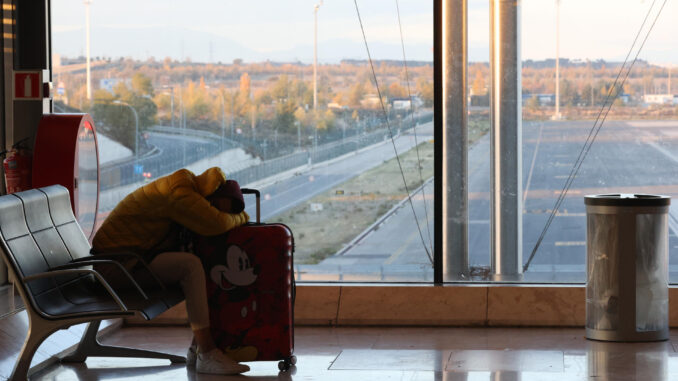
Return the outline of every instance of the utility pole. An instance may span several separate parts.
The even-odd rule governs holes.
[[[168,94],[170,97],[170,114],[171,128],[175,127],[174,116],[174,86],[172,85],[164,86],[163,85],[163,89],[169,89],[169,93],[162,92],[164,93],[162,94]]]
[[[295,122],[295,124],[297,128],[297,135],[298,151],[301,151],[301,140],[300,127],[300,123],[297,119]]]
[[[231,104],[230,123],[230,130],[231,140],[235,139],[234,138],[234,107],[235,97],[235,93],[234,93],[232,94],[231,95]]]
[[[254,96],[253,92],[250,92],[251,104],[252,108],[251,113],[251,124],[252,142],[254,146],[254,144],[256,137],[255,131],[256,123],[256,105],[254,101]]]
[[[222,103],[222,119],[221,138],[221,148],[223,151],[224,147],[224,143],[225,127],[225,100],[223,94],[220,92]]]
[[[222,108],[222,113],[221,134],[221,149],[223,152],[224,148],[225,128],[225,98],[223,93],[222,90],[217,89],[218,95],[220,96]]]
[[[172,85],[171,90],[171,127],[174,127],[174,88]]]
[[[186,125],[184,105],[183,98],[183,88],[180,88],[179,96],[180,100],[180,125],[182,134],[182,140],[181,138],[182,146],[182,167],[186,166],[186,144],[185,131]]]
[[[86,83],[86,91],[87,99],[91,101],[92,97],[91,84],[91,75],[90,58],[91,54],[90,49],[90,31],[91,27],[90,18],[90,10],[91,0],[84,0],[84,4],[86,9]]]
[[[594,105],[594,91],[592,73],[591,62],[587,58],[588,81],[589,79],[590,89],[590,106],[593,107]]]
[[[317,16],[319,8],[323,3],[322,0],[314,6],[314,53],[313,76],[313,105],[314,117],[316,120],[314,127],[314,152],[318,144],[317,128],[317,33],[318,25]]]
[[[314,6],[314,52],[313,75],[313,107],[315,112],[317,108],[317,37],[318,23],[317,16],[319,8],[323,3],[322,1]]]
[[[559,61],[560,57],[559,53],[560,37],[560,15],[559,17],[560,0],[556,0],[556,67],[555,102],[555,113],[552,119],[557,120],[561,120],[560,107],[560,91],[559,87],[560,82],[559,77]]]

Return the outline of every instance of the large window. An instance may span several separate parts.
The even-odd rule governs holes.
[[[673,18],[676,5],[669,5],[664,9],[626,80],[625,76],[662,2],[620,1],[544,1],[525,0],[523,12],[523,58],[522,81],[523,103],[523,164],[525,199],[523,221],[524,258],[529,257],[583,148],[589,134],[602,124],[564,200],[560,205],[526,275],[526,280],[566,282],[584,282],[586,271],[586,224],[584,195],[610,193],[642,193],[678,195],[676,157],[678,124],[678,87],[671,83],[671,69],[678,56],[665,49],[677,30]],[[671,222],[669,232],[670,275],[673,282],[677,282],[678,246],[676,224]],[[654,6],[625,65],[625,59],[650,7]],[[675,221],[675,210],[672,206],[669,221]],[[560,59],[557,67],[555,58],[558,53]]]
[[[433,221],[433,61],[432,2],[400,1],[400,25],[395,1],[359,2],[365,35],[373,62],[370,66],[360,23],[353,2],[268,1],[261,3],[210,1],[183,3],[160,1],[106,1],[56,0],[52,2],[53,77],[56,89],[54,112],[89,112],[95,120],[100,146],[101,178],[100,222],[121,199],[137,187],[184,167],[197,173],[216,165],[243,186],[261,189],[263,221],[289,224],[296,238],[295,269],[297,279],[307,281],[349,280],[364,281],[433,281],[432,247]],[[403,61],[403,48],[407,56],[407,67]]]
[[[564,1],[522,0],[521,5],[522,106],[523,222],[523,263],[527,263],[542,233],[543,238],[523,278],[525,282],[583,283],[586,279],[586,223],[584,195],[607,193],[647,193],[677,195],[676,146],[674,142],[678,129],[678,84],[670,78],[678,75],[678,68],[671,70],[678,58],[673,52],[665,49],[676,30],[670,11],[676,6],[666,5],[625,82],[621,83],[638,50],[662,2],[616,1],[587,2],[582,0]],[[490,134],[482,133],[489,129],[490,90],[488,2],[470,0],[469,5],[469,201],[469,261],[472,281],[491,281],[490,256]],[[677,282],[678,243],[673,206],[669,218],[670,280]],[[602,125],[563,201],[554,209],[591,131]],[[651,6],[654,6],[625,65],[624,61]],[[548,230],[543,231],[552,213],[553,219]],[[612,86],[620,73],[616,89]]]
[[[54,0],[52,5],[55,100],[56,112],[83,111],[93,114],[101,143],[101,220],[128,193],[147,182],[186,166],[196,173],[216,164],[243,186],[262,189],[262,216],[265,222],[286,222],[296,237],[295,275],[301,281],[342,281],[429,282],[433,280],[433,218],[436,205],[433,199],[433,1],[359,1],[360,20],[353,2],[271,1],[251,3],[202,0],[190,3],[107,1]],[[669,47],[678,29],[672,22],[673,2],[665,7],[624,84],[615,81],[647,11],[655,6],[643,30],[647,30],[661,3],[632,0],[598,2],[522,0],[521,6],[523,263],[527,262],[552,213],[554,218],[522,279],[527,282],[585,282],[586,224],[583,195],[601,193],[646,193],[677,195],[678,78],[678,68],[671,70],[678,57]],[[490,281],[490,130],[489,1],[469,0],[468,132],[469,246],[470,281]],[[597,118],[603,124],[563,202],[554,208]],[[672,208],[670,228],[671,281],[678,281],[678,227]],[[91,51],[86,48],[88,8],[91,13]],[[86,57],[90,51],[91,79],[87,78]],[[630,67],[635,50],[623,67]]]

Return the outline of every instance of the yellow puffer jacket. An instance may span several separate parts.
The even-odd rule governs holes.
[[[188,170],[182,169],[143,186],[124,198],[105,220],[93,239],[93,250],[100,253],[127,250],[133,251],[146,257],[168,250],[177,250],[179,224],[198,234],[208,236],[217,235],[248,222],[249,216],[244,211],[238,214],[223,213],[212,205],[205,199],[227,180],[224,174],[218,167],[214,167],[197,176]]]

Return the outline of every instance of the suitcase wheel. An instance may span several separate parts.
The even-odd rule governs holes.
[[[292,356],[283,360],[278,363],[278,367],[280,371],[287,371],[298,362],[296,356],[292,355]]]

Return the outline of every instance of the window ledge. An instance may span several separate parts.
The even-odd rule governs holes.
[[[295,310],[295,321],[296,325],[347,326],[373,325],[388,326],[410,325],[415,326],[482,326],[495,327],[518,326],[546,326],[583,327],[585,323],[585,285],[533,285],[479,284],[435,286],[426,284],[381,285],[377,284],[298,284]],[[150,322],[139,319],[128,319],[127,323],[132,325],[149,324],[153,325],[178,324],[187,324],[185,305],[182,303]],[[678,287],[669,289],[670,304],[669,319],[671,327],[678,327]]]

